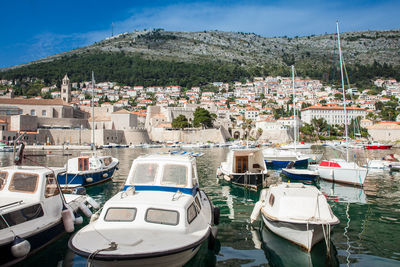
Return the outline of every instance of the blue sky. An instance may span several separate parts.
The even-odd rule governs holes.
[[[161,28],[172,31],[192,31],[217,30],[239,32],[251,32],[268,37],[285,35],[289,36],[331,33],[335,31],[335,21],[339,19],[342,32],[355,31],[400,29],[400,0],[336,0],[329,1],[307,0],[298,1],[292,0],[248,1],[167,1],[155,0],[151,1],[89,0],[23,0],[9,1],[5,0],[1,2],[0,29],[0,68],[11,66],[24,63],[58,53],[84,46],[103,39],[111,35],[111,24],[114,23],[114,33],[131,32],[136,29]]]

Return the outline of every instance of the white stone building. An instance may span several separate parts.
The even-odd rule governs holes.
[[[324,118],[327,122],[327,123],[331,125],[344,124],[345,122],[345,115],[343,106],[311,106],[301,110],[301,120],[305,123],[310,124],[313,118],[319,119]],[[356,107],[346,107],[348,125],[352,119],[356,119],[354,118],[360,117],[365,118],[367,113],[365,109]]]

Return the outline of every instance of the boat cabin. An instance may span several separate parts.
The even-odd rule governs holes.
[[[66,168],[68,173],[75,173],[94,170],[102,168],[102,167],[105,168],[112,163],[113,160],[111,156],[79,156],[81,157],[77,157],[69,159],[67,165],[66,163]]]
[[[194,157],[185,156],[183,155],[148,155],[139,157],[133,161],[125,186],[130,186],[134,185],[136,189],[141,188],[154,189],[154,186],[162,187],[183,188],[192,189],[198,186],[198,178],[196,168],[196,161]]]
[[[228,162],[232,159],[232,173],[245,173],[247,172],[252,173],[261,173],[267,169],[264,162],[264,158],[261,150],[255,150],[241,149],[239,150],[231,150],[228,154]]]
[[[22,230],[30,227],[31,222],[38,218],[47,217],[52,218],[61,216],[62,202],[54,174],[57,174],[65,169],[60,168],[54,169],[54,172],[46,168],[41,167],[23,166],[13,166],[0,169],[0,236],[12,239],[14,235],[11,231],[3,230],[14,226],[17,226],[13,230],[17,235],[19,229]],[[5,231],[3,236],[2,230]]]

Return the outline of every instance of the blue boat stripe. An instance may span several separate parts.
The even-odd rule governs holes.
[[[196,195],[198,186],[196,186],[192,188],[171,187],[166,186],[162,186],[148,185],[150,186],[144,185],[135,185],[134,187],[136,191],[156,191],[173,192],[177,192],[178,190],[183,193],[186,194],[194,196]],[[125,185],[122,191],[126,191],[129,188],[134,186],[132,185]]]

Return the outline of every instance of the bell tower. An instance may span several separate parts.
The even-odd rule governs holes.
[[[71,84],[69,79],[67,75],[67,73],[62,80],[61,89],[61,99],[66,102],[69,103],[71,100]]]

